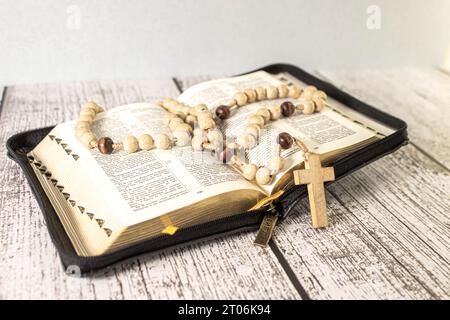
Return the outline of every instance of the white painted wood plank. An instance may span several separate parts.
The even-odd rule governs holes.
[[[178,94],[172,80],[156,81],[122,81],[23,86],[9,88],[0,122],[0,161],[3,165],[0,169],[0,220],[0,238],[2,249],[0,260],[0,299],[21,298],[118,299],[155,299],[164,298],[197,299],[220,298],[227,299],[250,298],[269,298],[298,299],[299,295],[289,280],[273,253],[258,250],[252,245],[252,234],[242,233],[234,236],[169,250],[159,254],[150,254],[119,264],[108,270],[83,279],[69,277],[64,274],[56,252],[45,227],[45,222],[18,166],[6,158],[5,142],[8,137],[23,130],[51,125],[75,118],[81,104],[89,100],[93,100],[108,108],[131,102],[150,101]]]
[[[448,298],[450,294],[450,281],[448,277],[450,270],[449,258],[450,232],[448,227],[450,219],[444,215],[450,211],[450,203],[448,199],[448,191],[450,187],[450,178],[446,171],[424,156],[412,146],[407,146],[396,153],[382,159],[356,172],[330,187],[327,196],[331,227],[324,230],[315,230],[311,228],[308,204],[306,198],[294,213],[275,231],[275,241],[285,254],[287,260],[312,298],[331,298],[336,299],[347,298],[366,299],[371,298],[392,299],[411,298],[415,299],[430,298]]]
[[[308,205],[305,198],[294,214],[281,224],[275,232],[275,242],[281,250],[308,294],[313,298],[380,298],[384,299],[405,298],[448,298],[450,291],[448,275],[449,269],[450,221],[445,213],[450,211],[448,191],[450,187],[448,172],[413,147],[409,146],[353,174],[330,188],[332,193],[328,193],[328,205],[330,209],[332,228],[316,231],[311,228]],[[193,78],[182,82],[190,86],[206,78]],[[364,83],[359,83],[361,95],[365,94]],[[384,104],[388,104],[390,96],[386,94]],[[432,99],[443,99],[437,93]],[[438,119],[439,115],[435,114],[431,119]],[[430,76],[427,70],[424,79]],[[370,79],[371,83],[375,83],[377,79]],[[396,75],[395,79],[406,76]],[[429,126],[426,122],[423,127]]]
[[[409,68],[405,69],[374,70],[336,71],[319,70],[318,74],[323,78],[333,83],[340,88],[368,103],[389,113],[399,117],[408,123],[408,131],[411,139],[414,144],[425,151],[448,168],[450,168],[450,125],[450,76],[437,69],[420,69]]]

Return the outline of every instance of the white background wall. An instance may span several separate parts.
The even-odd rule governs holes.
[[[160,0],[156,1],[132,0],[113,1],[75,0],[0,0],[0,83],[4,84],[86,79],[132,78],[136,79],[177,75],[234,73],[275,62],[291,62],[309,70],[319,68],[386,67],[412,65],[430,66],[443,64],[450,40],[450,0],[304,0],[300,1],[288,0],[207,0]],[[367,21],[371,17],[366,11],[370,5],[377,5],[381,11],[380,30],[368,30]]]

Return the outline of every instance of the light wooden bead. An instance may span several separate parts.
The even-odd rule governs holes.
[[[123,147],[125,152],[128,153],[132,153],[136,152],[139,148],[139,144],[137,138],[133,136],[128,136],[123,142]]]
[[[258,101],[265,100],[267,98],[266,89],[262,87],[257,87],[255,90],[256,94],[256,98]]]
[[[289,90],[288,97],[294,99],[298,99],[300,96],[302,91],[300,87],[295,85],[293,85],[288,87]]]
[[[268,107],[270,114],[270,119],[273,121],[278,120],[281,116],[281,110],[279,105],[273,105]]]
[[[266,91],[267,99],[276,99],[278,96],[278,91],[277,87],[271,86],[270,86],[266,88]]]
[[[250,181],[255,179],[256,174],[257,170],[258,169],[256,165],[252,164],[244,164],[242,167],[242,174],[244,178]]]
[[[287,86],[283,84],[278,86],[278,97],[281,98],[286,98],[288,96],[289,90]]]
[[[261,135],[260,134],[261,129],[258,125],[252,124],[248,124],[245,130],[245,132],[254,136],[257,138]]]
[[[313,100],[315,107],[315,111],[319,112],[323,110],[325,106],[325,102],[324,100],[319,98],[320,99],[313,99]]]
[[[86,128],[90,128],[91,126],[92,125],[88,122],[84,121],[77,121],[75,125],[75,129]]]
[[[94,117],[92,116],[87,115],[83,115],[79,117],[78,120],[78,121],[82,122],[80,121],[89,122],[87,123],[92,124]]]
[[[185,105],[181,110],[181,111],[185,116],[186,117],[191,114],[191,107]]]
[[[179,129],[181,130],[176,130],[173,132],[173,136],[175,139],[175,144],[178,146],[186,146],[190,144],[191,142],[191,138],[190,133],[183,129]]]
[[[261,185],[265,185],[269,184],[272,180],[272,176],[269,169],[264,167],[260,168],[259,168],[256,173],[256,182]]]
[[[84,133],[85,134],[87,132],[91,132],[90,128],[82,127],[84,128],[79,128],[75,129],[75,137],[79,140],[80,140]]]
[[[209,130],[207,133],[207,137],[208,141],[213,142],[217,141],[215,140],[222,141],[223,141],[223,136],[221,131],[217,129],[213,129],[215,130]]]
[[[162,150],[169,149],[171,145],[171,141],[169,137],[165,134],[159,133],[155,138],[155,146],[159,149],[164,149]]]
[[[255,90],[253,89],[247,89],[243,92],[246,94],[247,98],[247,103],[252,103],[256,101],[257,95]]]
[[[95,134],[90,131],[87,131],[81,135],[80,140],[83,145],[88,148],[93,148],[97,144],[97,140]]]
[[[244,134],[237,138],[237,143],[242,147],[245,149],[251,149],[256,146],[257,142],[256,137],[250,134]]]
[[[142,134],[138,139],[139,148],[143,150],[151,150],[154,146],[154,141],[152,137],[148,134]]]
[[[265,123],[265,121],[263,117],[259,115],[253,115],[248,118],[248,123],[251,124],[255,124],[261,127],[263,127]]]
[[[204,118],[206,119],[200,120],[198,121],[199,127],[204,130],[207,130],[215,127],[215,123],[213,119],[209,118]]]
[[[237,105],[237,101],[235,99],[231,99],[231,100],[224,105],[226,105],[231,108],[232,107],[236,106]]]
[[[170,98],[167,98],[163,100],[160,104],[160,105],[166,109],[168,109],[172,107],[176,101],[174,99]]]
[[[325,92],[320,90],[318,90],[314,92],[311,97],[312,97],[313,100],[317,99],[321,99],[326,100],[327,98],[327,96]]]
[[[183,124],[178,125],[175,129],[174,131],[183,130],[190,134],[194,133],[193,132],[193,128],[190,125],[186,123],[181,123]]]
[[[239,92],[235,94],[233,98],[235,99],[238,106],[244,106],[246,104],[248,99],[246,94],[242,92]]]
[[[208,110],[207,106],[203,104],[199,104],[194,107],[194,114],[197,115],[202,112],[208,111]]]
[[[171,131],[174,131],[179,125],[184,124],[184,122],[181,118],[177,117],[174,118],[173,118],[169,121],[169,125],[168,126]]]
[[[185,120],[186,123],[193,127],[194,127],[196,122],[197,122],[197,117],[194,115],[188,115]]]
[[[203,143],[207,142],[203,139],[203,137],[199,135],[193,137],[191,142],[192,148],[196,151],[202,151],[203,149]]]
[[[303,91],[301,97],[305,99],[311,99],[313,94],[313,93],[317,91],[317,88],[314,86],[307,86]]]
[[[268,123],[269,122],[271,117],[270,112],[267,108],[261,108],[257,110],[256,115],[261,116],[263,117],[264,121],[264,123]]]
[[[184,121],[186,117],[186,115],[181,111],[177,111],[176,110],[175,115]]]
[[[272,172],[270,173],[275,174],[279,172],[283,169],[284,165],[284,159],[278,156],[276,156],[271,159],[270,160],[268,164],[268,169]]]
[[[169,126],[170,121],[175,118],[177,118],[177,116],[176,115],[171,113],[167,113],[164,118],[164,122],[165,126]]]
[[[103,108],[99,106],[99,105],[92,101],[89,102],[87,102],[84,106],[83,104],[82,110],[86,110],[91,109],[97,113],[99,113],[104,111]]]
[[[92,118],[94,118],[96,115],[95,111],[92,109],[82,109],[80,112],[80,116],[88,116]]]
[[[304,114],[308,114],[308,115],[313,113],[315,108],[314,102],[310,100],[306,100],[308,101],[305,101],[301,104],[303,107],[302,113]]]
[[[209,110],[206,111],[197,113],[197,119],[199,122],[204,120],[205,119],[213,119],[213,115],[209,112]]]

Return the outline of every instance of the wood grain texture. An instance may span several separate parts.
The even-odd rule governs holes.
[[[377,70],[363,70],[348,72],[318,71],[319,76],[360,99],[402,119],[408,123],[408,132],[413,143],[441,163],[450,168],[450,124],[450,76],[439,69],[419,69],[409,68],[407,69]]]
[[[308,202],[305,198],[293,214],[275,229],[274,240],[301,284],[312,299],[378,298],[385,299],[444,299],[450,297],[450,285],[448,275],[450,271],[450,219],[447,214],[450,210],[450,179],[448,171],[415,147],[410,145],[350,175],[329,188],[327,196],[331,227],[324,230],[314,230],[311,226]],[[343,89],[377,106],[382,105],[384,109],[409,121],[412,141],[424,141],[433,136],[433,132],[446,132],[447,110],[441,113],[441,109],[446,105],[445,76],[434,70],[408,70],[369,71],[370,77],[354,77],[358,80],[346,81]],[[444,138],[449,135],[437,134],[429,153],[436,152],[438,159],[445,158],[447,150],[441,151],[448,143]],[[405,83],[413,86],[409,76],[416,80],[417,86],[412,96],[404,97],[408,90],[399,88]],[[353,78],[353,72],[340,74],[335,83],[340,84],[341,79]],[[394,110],[386,106],[397,105],[400,101],[395,96],[399,92],[408,103],[400,103]],[[204,78],[183,79],[183,83],[189,86],[200,80],[204,82]],[[410,109],[410,104],[420,108],[408,115],[409,119],[404,117]],[[439,88],[429,89],[427,83],[441,84]],[[320,71],[319,76],[324,74],[334,79],[333,74]],[[381,84],[387,80],[388,86],[377,83],[379,75]],[[431,97],[431,101],[423,102],[424,97]],[[436,104],[442,107],[428,107]],[[420,112],[427,115],[420,118]],[[428,87],[421,91],[421,86]]]
[[[9,87],[0,121],[0,162],[4,164],[0,168],[0,241],[2,254],[0,258],[0,299],[20,298],[99,299],[157,299],[161,298],[190,299],[220,298],[224,299],[255,298],[269,298],[296,299],[300,297],[272,252],[259,250],[252,245],[253,235],[245,233],[170,250],[157,254],[148,254],[116,265],[108,269],[85,278],[73,278],[65,275],[54,247],[47,232],[42,215],[18,166],[6,157],[5,143],[7,138],[17,132],[50,125],[75,118],[82,103],[92,99],[107,108],[134,102],[150,101],[168,96],[176,96],[178,92],[172,80],[143,81],[72,83],[56,85],[40,85]]]

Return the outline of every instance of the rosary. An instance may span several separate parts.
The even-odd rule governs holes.
[[[275,121],[283,117],[291,117],[296,111],[307,115],[322,111],[325,106],[327,97],[326,93],[313,86],[300,87],[295,85],[280,85],[274,86],[251,88],[236,93],[228,103],[218,106],[213,113],[204,103],[192,107],[173,99],[164,99],[159,105],[168,112],[164,121],[166,126],[171,130],[172,136],[162,133],[157,134],[153,137],[149,134],[143,134],[137,137],[131,135],[121,142],[114,142],[110,137],[101,137],[99,140],[90,128],[97,114],[105,110],[93,102],[89,102],[82,107],[79,117],[75,125],[75,136],[85,147],[91,149],[97,147],[100,152],[106,155],[116,151],[122,150],[127,153],[133,153],[141,150],[168,149],[174,146],[186,146],[191,145],[194,151],[210,150],[216,155],[220,162],[231,164],[240,171],[244,178],[250,181],[254,180],[261,185],[270,184],[276,174],[283,170],[284,160],[281,156],[281,151],[289,149],[295,144],[301,149],[305,156],[305,170],[294,170],[294,180],[296,185],[307,184],[313,227],[318,228],[327,227],[328,223],[323,182],[334,180],[334,171],[332,167],[322,168],[319,155],[312,153],[302,141],[285,132],[280,133],[277,138],[277,154],[264,166],[242,162],[237,156],[238,152],[253,149],[257,144],[262,128],[271,121]],[[255,114],[250,116],[244,133],[233,141],[225,144],[222,133],[219,128],[220,122],[229,118],[234,110],[256,101],[280,99],[284,98],[300,99],[296,106],[288,100],[280,104],[258,109]]]

